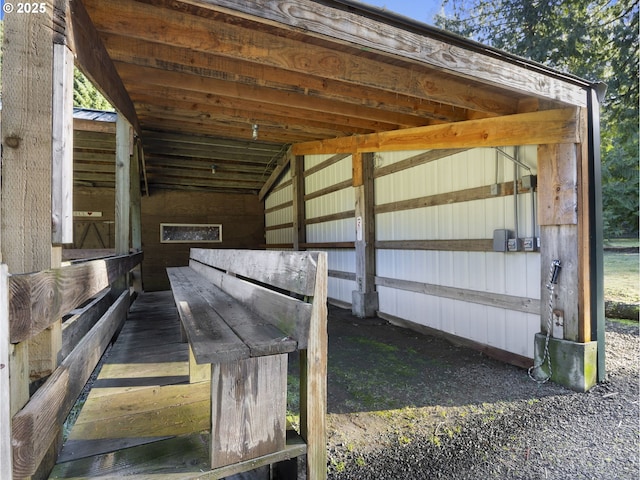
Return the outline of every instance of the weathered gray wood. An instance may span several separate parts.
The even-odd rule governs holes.
[[[55,44],[54,49],[53,60],[54,64],[53,81],[52,156],[52,244],[68,244],[73,243],[73,92],[73,55],[67,46]]]
[[[293,246],[294,250],[301,250],[300,245],[306,242],[306,228],[305,221],[306,215],[305,188],[304,165],[304,156],[294,156],[291,162],[292,189],[293,219]]]
[[[9,335],[8,270],[6,264],[0,264],[0,478],[11,478],[12,474],[11,424],[11,388],[9,371],[10,351]]]
[[[276,327],[285,334],[298,342],[298,348],[306,348],[309,329],[309,320],[312,308],[310,304],[231,275],[225,273],[192,260],[189,266],[214,285],[238,301],[246,308],[263,318],[263,323],[268,322]],[[276,253],[280,254],[283,252],[260,252],[264,253]]]
[[[297,343],[271,324],[266,324],[264,320],[232,297],[215,287],[203,277],[188,267],[175,267],[167,269],[179,313],[196,360],[199,364],[233,360],[239,358],[290,352],[296,349]],[[232,342],[234,348],[226,342]]]
[[[115,211],[115,244],[116,254],[129,254],[130,244],[130,156],[132,147],[131,140],[131,126],[122,115],[118,115],[116,125],[116,188]]]
[[[212,421],[211,440],[211,465],[213,469],[280,451],[285,447],[287,356],[283,354],[245,359],[237,362],[213,364],[211,376]]]
[[[328,347],[327,324],[327,274],[328,268],[326,252],[319,252],[316,273],[316,278],[313,301],[313,307],[310,324],[307,350],[300,351],[300,433],[307,443],[307,480],[325,479],[327,474],[326,423],[327,401],[327,369]]]
[[[217,313],[197,289],[199,283],[204,285],[201,277],[191,269],[187,267],[174,267],[167,270],[178,311],[192,350],[197,362],[201,364],[217,362],[227,362],[249,357],[249,349]]]
[[[14,467],[14,477],[19,478],[33,475],[58,433],[66,415],[63,406],[67,389],[69,385],[69,369],[60,366],[49,378],[45,384],[33,395],[25,407],[19,413],[14,416],[12,424],[12,436]]]
[[[375,291],[375,283],[374,279],[376,270],[375,253],[375,209],[373,167],[373,153],[354,153],[353,158],[356,236],[355,242],[356,266],[356,290],[352,291],[352,313],[360,318],[373,317],[378,309],[378,297]]]
[[[484,292],[412,281],[380,277],[375,277],[376,285],[446,298],[496,307],[500,308],[528,313],[538,314],[540,310],[541,301],[537,299],[513,296],[488,292]]]
[[[549,276],[552,262],[558,259],[561,263],[561,269],[558,278],[558,282],[554,289],[553,307],[563,313],[564,323],[563,333],[564,339],[576,342],[580,341],[581,306],[578,301],[580,284],[578,250],[578,230],[577,225],[542,225],[540,229],[541,253],[540,265],[541,295],[540,307],[541,331],[546,333],[548,316],[548,308],[550,291],[546,287],[549,281]]]
[[[60,354],[64,360],[79,342],[93,327],[108,309],[111,303],[110,290],[106,288],[93,300],[79,311],[75,312],[73,316],[64,321],[62,328],[62,346]]]
[[[12,432],[13,457],[14,461],[13,469],[15,478],[27,477],[34,474],[40,462],[57,436],[60,427],[109,343],[124,321],[129,303],[129,293],[125,290],[89,334],[85,336],[71,354],[67,357],[39,391],[40,395],[34,395],[29,402],[14,418]]]
[[[208,435],[198,433],[170,438],[115,451],[93,457],[83,458],[58,464],[49,478],[54,479],[77,478],[118,478],[127,477],[135,479],[147,479],[151,476],[164,479],[180,480],[209,478],[219,479],[305,454],[306,450],[306,443],[292,431],[287,431],[286,447],[278,452],[210,471],[207,447]]]
[[[289,291],[308,296],[312,295],[315,281],[315,264],[317,260],[315,255],[304,253],[223,249],[208,249],[192,248],[191,253],[191,259],[222,270],[245,277]]]
[[[142,260],[142,253],[102,259],[24,275],[12,275],[9,280],[10,290],[11,343],[18,343],[30,338],[48,327],[52,321],[70,311],[108,286],[123,274],[129,271]]]

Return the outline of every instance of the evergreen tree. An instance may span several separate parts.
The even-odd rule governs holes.
[[[81,71],[76,68],[74,70],[74,106],[98,110],[113,110],[113,108],[110,104],[104,97],[82,73]]]
[[[436,23],[440,27],[495,47],[592,81],[604,81],[608,86],[607,95],[601,106],[602,157],[605,234],[609,236],[638,234],[639,149],[638,136],[639,117],[638,72],[639,65],[638,46],[638,1],[631,0],[444,0],[444,13],[438,16]]]

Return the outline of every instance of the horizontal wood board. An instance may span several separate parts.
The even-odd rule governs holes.
[[[141,262],[143,254],[139,253],[75,264],[55,269],[28,274],[13,275],[9,278],[10,300],[10,342],[17,343],[26,340],[49,327],[51,322],[72,310],[101,291]]]
[[[299,349],[306,348],[308,336],[312,305],[234,276],[222,272],[216,269],[192,260],[190,263],[190,267],[204,277],[214,285],[238,301],[245,307],[261,317],[265,321],[273,325],[297,342]]]
[[[193,248],[190,255],[191,259],[229,273],[239,275],[288,291],[307,296],[312,296],[314,291],[317,255],[311,252],[294,252],[260,251],[225,249],[207,249]]]
[[[201,364],[230,361],[257,356],[291,352],[296,349],[297,343],[271,324],[267,323],[260,317],[233,298],[213,285],[195,271],[188,267],[175,267],[168,270],[174,296],[179,313],[197,363]]]

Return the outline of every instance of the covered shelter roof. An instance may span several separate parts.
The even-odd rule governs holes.
[[[328,151],[345,142],[351,150],[354,142],[380,144],[382,134],[410,129],[424,140],[428,127],[510,116],[524,112],[555,111],[586,105],[585,81],[478,44],[415,21],[354,1],[338,0],[252,1],[206,0],[111,0],[72,0],[71,8],[77,64],[135,128],[144,148],[144,166],[148,188],[197,189],[242,192],[263,192],[290,154]],[[555,115],[555,121],[575,121],[570,115]]]

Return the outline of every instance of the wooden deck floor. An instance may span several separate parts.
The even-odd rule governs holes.
[[[111,478],[134,475],[140,478],[197,478],[209,469],[207,445],[210,416],[210,388],[208,382],[188,384],[188,344],[181,343],[179,322],[170,292],[144,293],[133,304],[128,319],[111,351],[61,452],[57,465],[49,478]]]

